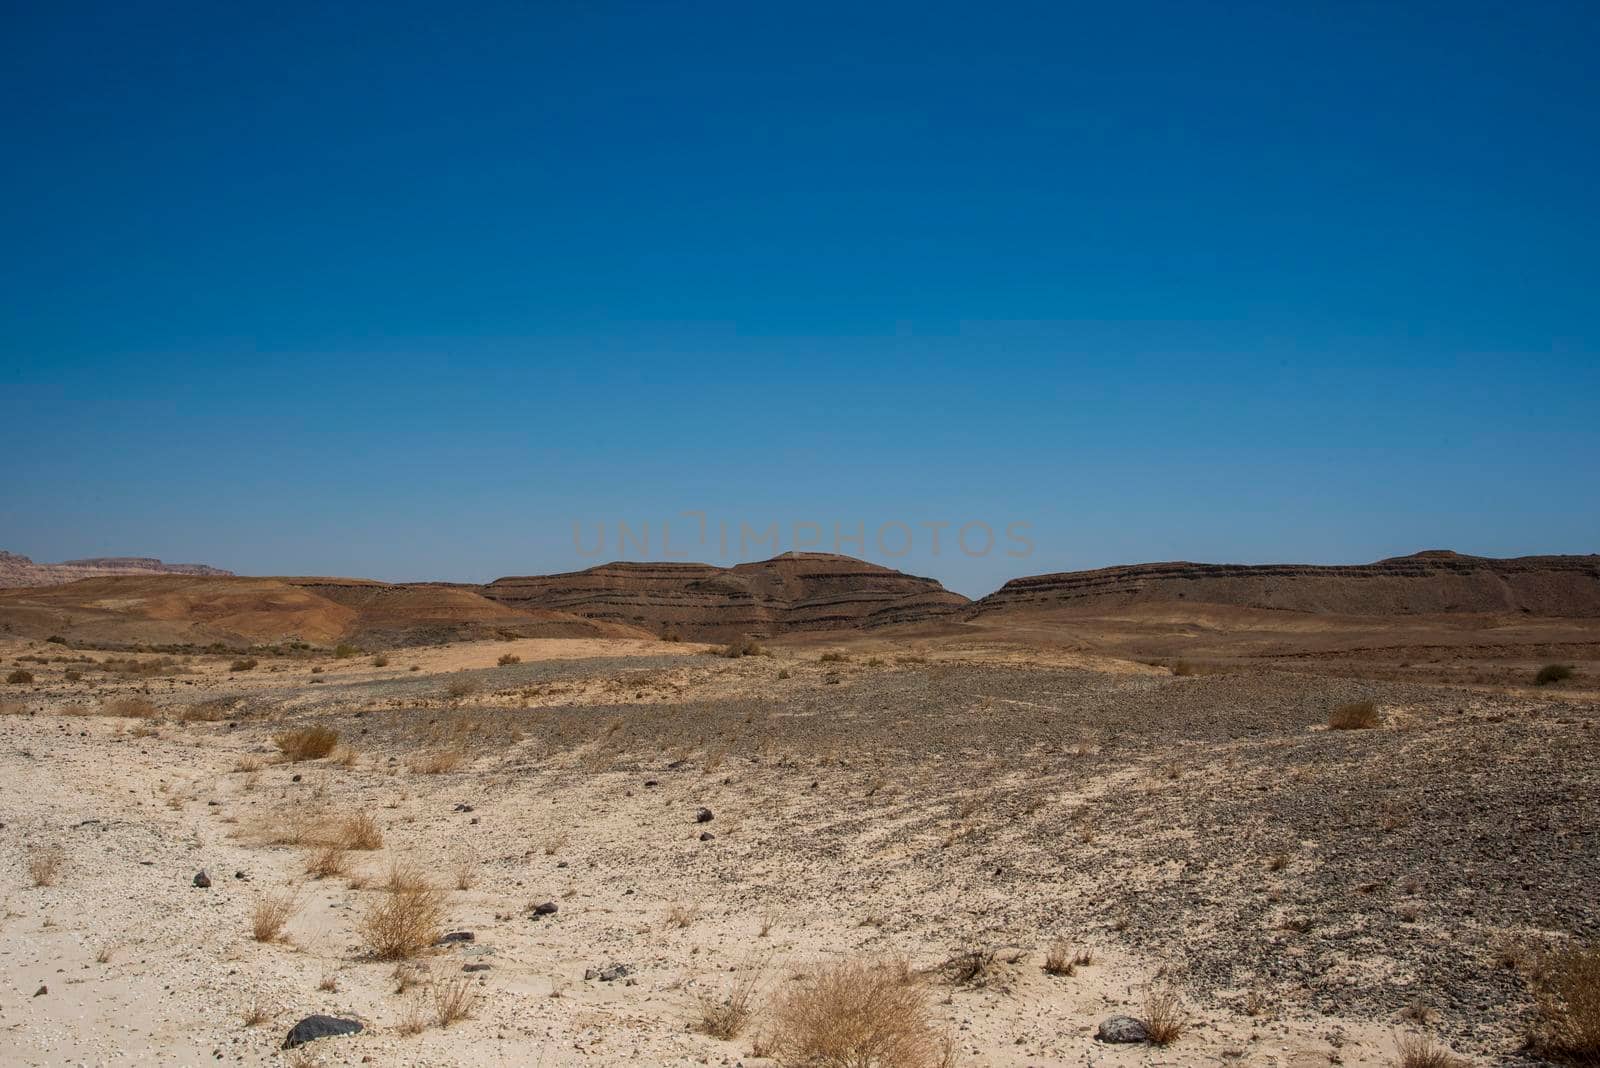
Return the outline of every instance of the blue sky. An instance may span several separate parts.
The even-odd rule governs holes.
[[[133,551],[249,571],[469,580],[587,566],[571,528],[650,524],[687,532],[686,510],[737,525],[866,529],[865,555],[979,595],[1013,575],[1157,559],[1354,562],[1435,546],[1494,555],[1597,550],[1600,85],[1593,70],[1600,20],[1593,4],[684,4],[389,5],[8,5],[3,16],[0,112],[8,163],[0,172],[0,546],[45,560]],[[995,551],[968,557],[949,538],[969,521],[996,529]],[[887,522],[912,528],[911,553],[889,558],[874,542]],[[1006,557],[1005,525],[1027,522],[1031,555]],[[950,522],[937,556],[924,523]]]

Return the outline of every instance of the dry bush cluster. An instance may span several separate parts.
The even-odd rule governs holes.
[[[287,923],[298,909],[298,896],[292,890],[262,897],[253,908],[251,922],[252,937],[259,942],[272,942],[278,939]]]
[[[29,849],[26,859],[26,864],[33,887],[44,887],[52,885],[56,882],[65,859],[65,853],[62,847],[55,844]]]
[[[1076,949],[1063,939],[1053,943],[1046,952],[1043,969],[1047,974],[1066,977],[1074,975],[1077,968],[1091,965],[1093,961],[1093,952],[1087,949]]]
[[[1184,1011],[1181,999],[1176,989],[1169,984],[1158,984],[1151,987],[1147,994],[1145,1008],[1145,1023],[1149,1041],[1158,1046],[1165,1046],[1177,1040],[1187,1028],[1188,1019]]]
[[[318,759],[328,756],[338,743],[339,735],[337,730],[317,725],[276,734],[273,739],[274,743],[287,760],[294,762]]]
[[[515,665],[521,663],[521,656],[511,653],[507,653],[500,655],[497,659],[497,665],[502,667]]]
[[[1342,704],[1331,711],[1328,718],[1328,726],[1335,730],[1372,729],[1378,727],[1380,722],[1377,707],[1372,701],[1366,701]]]
[[[414,957],[438,941],[445,910],[443,893],[408,873],[398,879],[392,872],[389,887],[359,920],[359,929],[369,954],[376,960],[402,960]]]
[[[929,1014],[927,993],[903,968],[891,963],[848,961],[830,966],[778,998],[774,1006],[774,1031],[769,1042],[779,1065],[824,1068],[944,1068],[954,1063],[954,1045],[934,1030]]]
[[[1455,1056],[1447,1047],[1435,1044],[1432,1040],[1416,1035],[1408,1034],[1399,1037],[1397,1041],[1397,1068],[1469,1068],[1468,1062]]]
[[[759,970],[749,967],[744,976],[731,982],[726,991],[720,994],[705,993],[700,996],[698,1018],[695,1022],[696,1029],[705,1034],[724,1041],[731,1040],[741,1033],[754,1013],[756,997],[759,989]]]
[[[1535,1046],[1550,1059],[1580,1066],[1600,1066],[1600,943],[1571,948],[1540,961],[1535,981],[1539,997],[1540,1021],[1535,1037]]]

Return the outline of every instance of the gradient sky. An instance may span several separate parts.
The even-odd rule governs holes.
[[[1600,257],[1600,8],[1593,4],[917,4],[5,5],[0,26],[0,458],[0,546],[44,560],[128,552],[240,570],[466,580],[585,567],[571,524],[653,526],[693,509],[708,514],[712,545],[694,546],[691,519],[675,519],[673,545],[714,560],[717,522],[763,528],[803,521],[867,530],[866,555],[978,595],[1019,574],[1161,559],[1352,562],[1439,546],[1492,555],[1600,550]],[[1029,523],[1030,557],[968,556],[950,544],[955,525]],[[886,558],[873,533],[891,521],[913,527],[912,553]],[[923,522],[951,522],[936,557]]]

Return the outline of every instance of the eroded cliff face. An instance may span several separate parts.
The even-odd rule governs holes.
[[[724,568],[698,563],[611,563],[578,572],[554,575],[502,578],[482,588],[484,596],[516,607],[548,609],[643,627],[662,633],[674,632],[686,638],[716,639],[744,635],[773,635],[792,631],[855,628],[923,621],[955,613],[971,602],[935,582],[845,556],[816,553],[788,553],[770,560]]]
[[[1421,614],[1459,612],[1518,613],[1567,617],[1600,617],[1600,556],[1549,556],[1495,559],[1435,550],[1361,565],[1238,565],[1179,562],[1146,564],[1016,578],[972,605],[969,615],[1062,608],[1101,609],[1166,602],[1192,602],[1303,612],[1361,615]]]

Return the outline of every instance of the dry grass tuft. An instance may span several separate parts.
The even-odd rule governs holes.
[[[1187,1028],[1188,1020],[1183,1010],[1182,1000],[1174,987],[1168,984],[1152,985],[1147,994],[1145,1008],[1145,1023],[1150,1043],[1163,1047],[1177,1040]]]
[[[469,1018],[473,1015],[478,999],[478,991],[472,980],[465,978],[459,978],[436,985],[434,991],[435,1023],[441,1028],[447,1028],[453,1023]]]
[[[463,753],[458,749],[439,749],[417,753],[410,758],[408,765],[412,771],[419,774],[432,775],[441,774],[457,770],[466,762]]]
[[[252,912],[252,937],[259,942],[272,942],[279,938],[288,921],[298,909],[298,896],[291,890],[274,895],[268,895],[257,902]]]
[[[272,739],[287,760],[295,762],[323,758],[332,752],[338,741],[338,731],[322,726],[313,726],[280,733]]]
[[[374,817],[367,813],[355,813],[347,817],[339,827],[338,842],[341,848],[349,850],[369,851],[381,848],[384,841],[382,832]]]
[[[510,666],[521,663],[521,656],[511,653],[507,653],[500,655],[497,659],[497,666]]]
[[[996,951],[986,947],[972,947],[956,953],[930,970],[951,985],[981,988],[1001,984],[1004,977],[1000,959]]]
[[[379,960],[402,960],[416,956],[435,943],[441,936],[441,926],[445,910],[442,892],[430,886],[408,883],[397,889],[390,889],[360,918],[358,928],[372,957]]]
[[[31,848],[28,852],[26,861],[27,871],[34,887],[50,887],[56,882],[65,859],[65,852],[60,845],[52,844],[47,846]]]
[[[667,926],[682,929],[690,927],[698,916],[699,910],[697,905],[674,904],[669,909],[665,921]]]
[[[1600,943],[1565,950],[1540,961],[1536,981],[1541,1018],[1534,1044],[1539,1052],[1550,1059],[1580,1066],[1600,1066]]]
[[[935,1033],[930,1020],[925,990],[907,979],[901,968],[879,963],[857,961],[834,964],[779,998],[774,1008],[775,1028],[770,1045],[779,1065],[812,1068],[944,1068],[954,1063],[953,1045]]]
[[[31,672],[25,669],[16,669],[7,674],[6,681],[9,684],[30,684],[35,681],[34,676]]]
[[[242,1014],[242,1021],[245,1027],[257,1027],[270,1021],[273,1015],[271,1009],[257,997],[248,1004]]]
[[[1571,666],[1560,664],[1549,664],[1541,668],[1536,674],[1534,680],[1536,685],[1544,686],[1564,681],[1573,677],[1575,672]]]
[[[391,974],[391,978],[396,984],[395,994],[404,995],[411,987],[420,985],[428,981],[428,975],[425,966],[419,967],[416,963],[404,962],[397,965]]]
[[[306,872],[313,877],[319,879],[329,878],[345,874],[348,868],[348,856],[343,846],[337,843],[329,843],[316,850],[307,861]]]
[[[1468,1068],[1468,1062],[1455,1056],[1447,1047],[1435,1044],[1432,1040],[1420,1036],[1408,1034],[1398,1038],[1396,1068]]]
[[[699,998],[698,1017],[694,1024],[696,1030],[711,1037],[725,1041],[733,1040],[741,1033],[752,1016],[759,987],[759,971],[750,967],[745,975],[731,983],[726,991],[720,995],[704,993]]]
[[[109,716],[125,718],[150,719],[158,717],[159,711],[151,701],[142,697],[123,697],[108,701],[102,705],[101,714]]]
[[[1077,968],[1091,965],[1093,961],[1093,951],[1088,949],[1076,950],[1066,940],[1056,940],[1046,952],[1043,969],[1047,974],[1066,977],[1074,975]]]
[[[1330,711],[1328,719],[1328,726],[1335,730],[1372,729],[1378,727],[1380,722],[1376,704],[1370,701],[1343,704]]]

